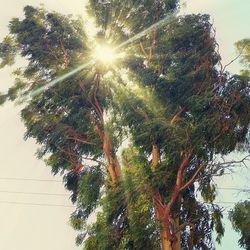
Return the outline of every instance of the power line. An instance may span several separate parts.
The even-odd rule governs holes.
[[[70,194],[53,193],[37,192],[28,192],[16,191],[0,190],[0,193],[15,194],[35,195],[56,196],[61,196],[66,197],[70,195]],[[227,202],[216,202],[219,203],[229,203]],[[231,188],[224,188],[227,189],[231,190]],[[231,203],[236,203],[234,202],[228,202]],[[235,190],[234,188],[233,190]],[[237,188],[236,190],[238,190]],[[241,190],[240,188],[239,190]]]
[[[70,205],[54,204],[39,203],[21,202],[4,201],[0,201],[0,203],[9,204],[17,204],[24,205],[37,206],[41,206],[56,207],[61,207],[76,208],[75,206]]]
[[[0,193],[16,194],[21,194],[36,195],[42,195],[57,196],[69,196],[69,194],[65,194],[53,193],[47,193],[41,192],[43,193],[37,192],[28,192],[16,191],[0,190]]]
[[[4,204],[19,205],[33,206],[48,207],[57,207],[72,208],[76,208],[75,206],[71,205],[56,204],[40,203],[23,202],[4,201],[0,201],[0,203]],[[235,204],[238,202],[228,201],[230,202],[224,201],[226,202],[217,202],[213,203],[214,205],[219,204]]]
[[[0,180],[10,180],[25,181],[32,181],[47,182],[58,182],[62,183],[62,181],[60,180],[54,180],[40,179],[24,178],[20,178],[4,177],[0,177]]]
[[[235,190],[238,191],[236,190],[241,191],[250,191],[250,189],[239,188],[229,187],[221,187],[216,189],[223,190]]]
[[[216,201],[211,203],[207,202],[199,201],[202,203],[210,205],[225,204],[235,204],[241,201]]]
[[[20,202],[4,201],[0,201],[0,203],[17,204],[31,205],[44,206],[54,206],[71,207],[76,207],[74,206],[66,205],[54,204],[50,204],[42,203],[44,204],[36,203],[30,203]],[[210,205],[214,204],[235,204],[241,201],[217,201],[213,203],[202,202],[208,204],[212,204]],[[21,192],[20,193],[31,194],[40,194],[38,195],[42,194],[47,195],[46,193],[31,193]],[[63,194],[51,194],[47,193],[50,195],[61,195],[66,196]],[[20,192],[10,192],[11,193],[18,193]],[[8,190],[7,193],[9,193]]]
[[[8,180],[25,181],[30,181],[47,182],[58,182],[62,183],[62,180],[56,180],[40,179],[26,178],[22,178],[6,177],[0,177],[0,180]],[[221,190],[231,190],[246,191],[250,191],[250,189],[244,188],[228,187],[219,187],[216,189]]]
[[[232,202],[234,201],[220,201],[212,203],[215,204],[234,204],[238,203],[238,201]],[[209,202],[208,204],[210,204]]]

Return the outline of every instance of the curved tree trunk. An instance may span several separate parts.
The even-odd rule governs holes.
[[[177,181],[177,185],[173,191],[172,197],[170,201],[167,205],[164,205],[159,190],[155,189],[153,193],[154,193],[153,197],[156,219],[160,225],[160,229],[161,249],[164,250],[181,250],[181,232],[179,229],[179,216],[171,213],[171,209],[173,205],[178,198],[179,192],[179,181]],[[152,168],[156,168],[159,161],[159,151],[157,145],[154,144],[152,148]]]
[[[163,250],[174,250],[172,246],[170,230],[169,225],[166,225],[163,220],[164,216],[164,212],[165,210],[159,190],[155,189],[157,190],[154,190],[154,197],[153,195],[154,207],[155,211],[156,219],[158,222],[160,227],[159,232],[160,230],[161,248]],[[158,148],[156,144],[155,143],[152,147],[152,167],[155,169],[157,167],[159,160],[159,152]]]
[[[113,155],[112,151],[112,147],[109,134],[107,130],[105,130],[105,123],[103,110],[99,102],[97,97],[97,93],[99,89],[100,81],[100,76],[97,72],[94,79],[96,82],[96,84],[93,96],[92,105],[96,113],[96,114],[99,118],[100,123],[103,129],[100,129],[99,125],[95,124],[95,130],[101,140],[103,144],[103,150],[107,163],[107,171],[111,179],[111,181],[112,185],[116,185],[118,177],[121,175],[121,171],[120,166],[117,159]]]
[[[119,177],[120,177],[121,173],[120,165],[119,164],[117,159],[112,156],[111,145],[111,144],[108,132],[104,132],[103,135],[103,148],[107,162],[107,169],[111,179],[112,184],[116,184]]]

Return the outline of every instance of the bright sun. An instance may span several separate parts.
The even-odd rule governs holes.
[[[114,62],[118,57],[118,56],[115,51],[115,50],[110,47],[109,47],[106,45],[97,45],[93,54],[93,56],[96,61],[100,61],[102,63],[106,64],[110,64]]]

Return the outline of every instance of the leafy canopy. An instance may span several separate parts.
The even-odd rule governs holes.
[[[42,8],[25,7],[23,20],[15,18],[10,22],[10,33],[0,44],[1,67],[14,64],[17,54],[28,60],[28,65],[15,71],[16,81],[7,94],[1,95],[0,101],[13,100],[44,87],[44,91],[30,100],[22,110],[22,118],[26,127],[26,138],[34,138],[41,146],[38,157],[46,157],[47,164],[51,166],[53,174],[61,173],[64,177],[65,187],[71,191],[71,201],[77,205],[71,217],[71,224],[80,233],[75,242],[80,245],[84,240],[84,249],[161,249],[163,229],[167,230],[168,242],[178,245],[184,249],[213,249],[212,234],[214,229],[217,233],[219,242],[224,232],[221,209],[213,203],[217,191],[212,181],[213,176],[223,174],[226,165],[221,164],[217,161],[218,155],[225,155],[237,149],[239,144],[245,144],[250,122],[250,112],[249,78],[247,74],[233,75],[223,70],[219,71],[220,57],[217,51],[213,30],[208,15],[173,16],[174,11],[178,8],[178,1],[172,0],[142,1],[90,1],[88,7],[89,14],[95,17],[100,28],[95,41],[116,47],[161,20],[169,20],[165,25],[146,34],[124,48],[126,56],[111,67],[96,62],[47,89],[47,84],[92,60],[93,47],[85,33],[82,20],[47,11]],[[101,208],[96,222],[89,226],[87,220],[93,212]],[[118,151],[124,139],[128,142],[122,154],[122,162],[118,162]],[[197,199],[196,181],[205,203]]]

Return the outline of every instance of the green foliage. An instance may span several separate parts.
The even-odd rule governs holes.
[[[37,154],[39,158],[46,157],[46,162],[51,168],[53,174],[63,174],[65,187],[71,192],[71,200],[77,207],[71,217],[71,224],[79,233],[76,242],[79,246],[84,241],[84,249],[160,249],[160,234],[163,218],[156,218],[155,197],[157,193],[161,197],[160,204],[164,209],[170,204],[172,217],[172,233],[180,232],[182,249],[213,249],[212,234],[216,230],[218,242],[223,235],[222,214],[218,206],[204,205],[196,197],[195,180],[205,202],[212,203],[216,195],[216,189],[212,182],[213,175],[223,174],[223,168],[214,163],[218,155],[223,156],[237,149],[239,144],[245,143],[249,129],[250,117],[249,74],[235,75],[218,71],[219,56],[213,30],[208,15],[190,15],[174,17],[173,13],[178,7],[178,0],[138,1],[104,1],[90,0],[88,8],[89,13],[95,17],[100,30],[95,39],[100,43],[109,43],[116,46],[164,18],[170,17],[160,29],[156,29],[123,48],[127,55],[112,68],[96,63],[47,89],[47,84],[91,60],[91,45],[84,32],[82,20],[29,6],[24,7],[24,19],[13,18],[9,26],[10,32],[0,45],[1,67],[13,64],[18,53],[28,61],[28,65],[14,72],[16,79],[14,84],[7,93],[0,96],[0,104],[8,100],[14,101],[32,92],[32,98],[22,110],[22,118],[26,127],[25,138],[34,138],[41,147]],[[109,168],[118,158],[118,150],[126,136],[131,143],[122,153],[122,175],[118,177],[115,183],[111,182]],[[248,59],[248,40],[237,43],[238,48],[243,48],[242,57],[245,64]],[[100,207],[95,224],[88,225],[87,220]],[[158,163],[153,165],[152,152],[153,145],[158,149]],[[34,96],[35,91],[45,86],[44,92]],[[174,221],[177,217],[179,221],[177,226]],[[179,192],[174,200],[174,192]]]
[[[145,60],[140,53],[135,55],[136,59],[132,57],[125,62],[130,71],[128,78],[141,89],[149,89],[156,100],[158,112],[154,112],[154,106],[149,105],[150,101],[138,95],[139,91],[129,88],[123,91],[118,102],[118,108],[125,124],[130,128],[132,140],[136,146],[142,150],[145,158],[149,158],[152,150],[152,145],[156,144],[159,149],[161,162],[156,166],[154,171],[150,171],[150,162],[146,163],[144,174],[148,175],[149,186],[158,189],[165,204],[168,203],[172,194],[169,190],[174,190],[177,174],[183,159],[182,153],[192,147],[192,155],[185,171],[185,182],[195,176],[197,181],[200,176],[199,188],[205,201],[211,203],[215,200],[216,188],[211,184],[212,176],[223,174],[223,170],[215,165],[210,167],[210,163],[214,161],[218,154],[225,155],[235,150],[239,144],[245,140],[249,126],[249,80],[248,76],[231,75],[227,73],[221,74],[217,69],[217,65],[220,59],[219,55],[216,51],[216,42],[214,38],[213,30],[207,15],[189,15],[180,17],[167,24],[162,30],[156,32],[156,45],[152,57],[145,64]],[[206,207],[199,204],[194,197],[192,201],[198,206],[189,208],[186,200],[192,199],[192,193],[189,193],[183,201],[177,202],[172,211],[177,212],[184,221],[195,221],[197,238],[192,239],[195,247],[205,249],[212,249],[212,230],[217,232],[217,239],[219,243],[224,233],[222,222],[222,214],[218,208]],[[149,36],[142,41],[145,49],[151,37]],[[186,215],[186,210],[197,214],[194,219],[190,214]],[[204,166],[197,176],[196,171],[199,166]],[[182,241],[183,247],[188,245],[188,241]],[[179,112],[179,116],[174,123],[172,121]],[[189,234],[184,228],[182,235]],[[202,213],[202,219],[198,218]]]
[[[235,43],[236,51],[237,51],[239,58],[240,56],[240,61],[244,67],[245,68],[241,70],[241,75],[248,77],[250,77],[250,40],[249,38],[247,39],[243,39]]]
[[[150,188],[148,185],[143,172],[144,170],[146,159],[142,159],[138,151],[134,148],[130,148],[123,152],[124,170],[124,176],[123,180],[120,184],[120,188],[115,191],[110,188],[105,192],[106,196],[102,198],[102,210],[104,211],[98,213],[96,222],[89,232],[90,236],[84,243],[84,249],[92,249],[93,245],[97,249],[160,249],[158,238],[158,233],[155,222],[152,220],[153,212],[153,207],[152,200],[150,197]]]
[[[246,67],[250,67],[250,39],[244,39],[239,41],[238,40],[235,45],[238,52],[240,53],[241,61]]]
[[[216,197],[216,186],[214,185],[202,185],[204,186],[199,186],[202,188],[201,193],[202,196],[205,202],[213,203]]]
[[[179,1],[177,0],[159,0],[153,1],[147,0],[142,2],[129,0],[124,1],[120,0],[104,1],[90,0],[89,2],[88,11],[91,16],[94,16],[98,27],[102,28],[101,33],[102,35],[108,34],[112,38],[118,43],[122,42],[130,36],[132,36],[142,31],[146,28],[163,18],[171,12],[177,9]],[[140,15],[140,18],[137,16]]]
[[[215,226],[215,229],[217,233],[216,241],[219,243],[221,243],[221,238],[222,238],[224,234],[224,230],[225,231],[223,226],[222,221],[223,216],[221,211],[218,209],[214,209],[213,214],[212,214]]]
[[[77,204],[77,209],[72,215],[71,220],[72,226],[80,232],[77,241],[78,245],[84,239],[86,232],[85,221],[99,204],[101,188],[104,184],[103,165],[99,160],[103,158],[102,142],[95,132],[95,125],[101,126],[99,119],[96,115],[93,103],[94,93],[103,107],[109,105],[110,91],[104,83],[97,91],[97,82],[93,84],[96,72],[90,73],[82,70],[82,72],[32,98],[30,102],[26,104],[22,111],[22,118],[27,128],[25,138],[34,138],[41,147],[37,153],[38,157],[46,157],[46,163],[51,166],[53,174],[61,173],[64,177],[65,187],[72,192],[71,200]],[[19,69],[14,72],[16,79],[15,84],[9,90],[7,94],[1,96],[1,103],[8,99],[12,101],[45,85],[50,81],[68,72],[89,59],[86,42],[86,38],[81,19],[76,19],[53,12],[48,12],[41,8],[34,8],[28,5],[24,9],[24,19],[14,18],[10,23],[10,38],[4,40],[2,44],[15,45],[16,50],[5,49],[1,51],[2,64],[10,64],[7,60],[11,54],[12,61],[19,52],[30,63],[25,67]]]
[[[185,223],[189,221],[191,223],[186,225],[189,226],[189,230],[182,230],[182,249],[192,249],[194,246],[194,249],[213,249],[213,243],[212,236],[214,230],[217,234],[217,238],[215,239],[219,242],[224,233],[224,229],[222,225],[222,221],[223,216],[218,205],[214,205],[204,204],[196,199],[196,194],[194,186],[190,186],[188,189],[183,192],[183,197],[184,201],[182,207],[181,222]],[[190,239],[193,239],[193,243],[190,245]]]
[[[4,104],[6,101],[8,97],[8,95],[4,94],[0,94],[0,105]]]
[[[0,57],[2,61],[1,60],[0,68],[1,68],[7,65],[10,66],[14,64],[15,56],[17,52],[17,46],[15,42],[10,36],[6,36],[0,44]]]
[[[250,249],[250,201],[245,200],[247,201],[237,203],[234,208],[229,213],[229,218],[231,222],[233,227],[236,231],[240,233],[241,237],[238,242],[239,246],[244,248],[248,250]]]
[[[149,181],[150,176],[147,176],[146,171],[151,171],[149,169],[149,165],[146,158],[136,148],[130,147],[123,152],[124,174],[124,187],[125,197],[127,201],[128,218],[128,222],[129,226],[127,235],[125,237],[127,240],[127,247],[121,249],[160,249],[159,243],[157,240],[159,236],[158,235],[157,224],[152,220],[153,214],[153,203],[151,197],[151,188]]]

